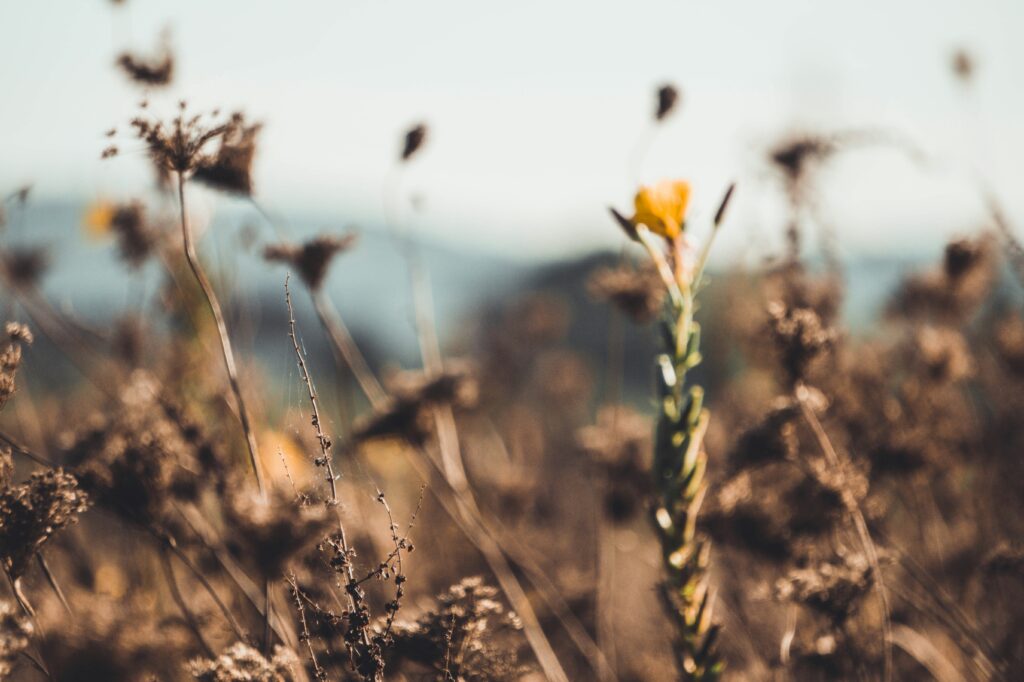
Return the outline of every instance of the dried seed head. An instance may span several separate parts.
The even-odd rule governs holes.
[[[188,116],[186,112],[187,103],[183,101],[179,106],[180,112],[168,123],[140,116],[130,121],[137,137],[145,142],[150,156],[159,174],[174,172],[182,174],[191,172],[203,165],[213,163],[216,157],[212,157],[207,150],[209,144],[218,139],[228,138],[238,140],[239,129],[245,130],[244,117],[239,113],[234,114],[226,120],[222,120],[217,112]]]
[[[441,405],[449,405],[458,409],[470,408],[476,404],[479,393],[479,387],[468,365],[457,362],[449,362],[441,374],[426,374],[419,372],[400,372],[389,379],[391,396],[388,407],[360,421],[353,431],[353,440],[357,442],[379,437],[395,437],[405,439],[413,443],[422,444],[430,436],[433,427],[432,408]]]
[[[246,125],[240,114],[236,114],[232,126],[220,137],[220,145],[215,155],[200,162],[197,166],[193,176],[196,180],[213,188],[229,193],[250,196],[253,192],[252,167],[256,151],[256,139],[263,125],[259,123]]]
[[[615,522],[624,522],[635,517],[650,493],[649,475],[652,446],[651,439],[652,427],[649,419],[640,415],[625,407],[605,407],[599,412],[597,424],[577,430],[576,439],[578,447],[593,460],[602,472],[605,485],[605,512],[609,519]]]
[[[827,614],[838,623],[845,621],[856,608],[860,601],[870,590],[873,584],[870,566],[866,558],[859,553],[847,557],[820,563],[812,567],[794,570],[776,585],[777,598],[806,604]]]
[[[657,90],[657,105],[654,118],[658,121],[662,121],[673,112],[678,102],[680,96],[677,88],[671,84],[664,84]]]
[[[125,52],[119,55],[115,64],[135,83],[147,87],[163,87],[169,85],[173,77],[175,63],[174,58],[169,49],[165,46],[160,53],[154,56],[143,56],[129,52]]]
[[[0,272],[11,287],[22,289],[29,289],[39,284],[49,265],[50,258],[46,249],[39,247],[27,247],[15,249],[9,249],[0,253]]]
[[[6,489],[0,495],[0,559],[11,576],[16,578],[22,575],[30,560],[56,531],[77,521],[77,516],[87,508],[87,499],[76,478],[59,468],[32,475],[26,483]]]
[[[790,183],[797,183],[801,181],[813,163],[825,160],[838,150],[838,146],[836,142],[825,137],[809,135],[798,135],[783,140],[769,150],[769,159],[783,174]]]
[[[427,137],[428,129],[425,124],[421,123],[413,127],[405,133],[401,157],[401,161],[408,161],[423,145]]]
[[[639,324],[645,324],[655,319],[662,310],[666,294],[665,287],[652,265],[639,268],[623,265],[618,267],[603,267],[594,272],[588,280],[588,289],[592,297],[611,303],[623,313]]]
[[[130,268],[138,268],[146,261],[151,254],[156,244],[157,236],[155,232],[146,221],[144,205],[138,200],[117,205],[113,210],[110,220],[110,228],[116,237],[120,256]]]
[[[975,61],[971,54],[965,48],[959,48],[953,52],[950,63],[953,73],[961,82],[966,83],[970,82],[976,70]]]
[[[782,357],[782,365],[790,382],[795,383],[806,378],[810,364],[829,350],[833,345],[837,337],[836,330],[825,325],[814,309],[789,307],[777,300],[768,305],[770,330]]]
[[[336,255],[352,247],[357,237],[351,233],[343,236],[321,235],[299,246],[282,243],[267,246],[264,251],[265,260],[287,263],[296,269],[306,285],[313,291],[317,291],[323,283],[329,266]]]
[[[5,328],[6,339],[0,341],[0,409],[2,409],[16,389],[15,377],[22,360],[22,345],[30,345],[33,341],[33,336],[27,326],[18,323],[8,322]]]
[[[241,642],[236,642],[215,659],[195,659],[189,663],[188,669],[193,678],[201,682],[239,682],[243,681],[264,682],[297,682],[300,678],[296,672],[299,668],[299,659],[292,650],[279,646],[275,647],[273,657],[268,660],[257,650]]]

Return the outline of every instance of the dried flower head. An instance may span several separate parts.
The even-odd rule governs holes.
[[[769,159],[782,173],[789,183],[796,184],[802,180],[812,164],[825,160],[837,151],[838,147],[835,141],[822,136],[806,135],[799,135],[783,140],[769,150]]]
[[[86,427],[67,438],[64,458],[74,465],[83,486],[98,504],[120,515],[129,522],[161,528],[179,516],[173,512],[173,503],[178,500],[195,500],[203,486],[222,483],[224,476],[223,463],[200,427],[163,394],[163,390],[155,379],[141,370],[135,372],[115,403],[92,416]]]
[[[7,489],[0,493],[0,559],[8,573],[14,578],[21,576],[31,559],[56,531],[77,521],[78,515],[87,509],[87,499],[75,477],[58,468],[41,473],[33,474],[27,482]]]
[[[921,326],[915,336],[915,349],[918,356],[925,366],[931,378],[938,381],[953,383],[969,377],[974,373],[974,361],[966,340],[960,332],[954,329],[929,326]]]
[[[425,124],[421,123],[414,126],[405,133],[401,155],[401,161],[407,161],[418,152],[426,140],[428,129]]]
[[[781,355],[782,366],[791,384],[806,378],[809,366],[813,361],[827,352],[833,345],[837,337],[836,330],[825,325],[814,309],[789,307],[777,300],[768,304],[771,332]]]
[[[121,257],[130,267],[136,268],[143,264],[150,254],[156,243],[156,235],[145,220],[145,206],[139,201],[133,201],[120,204],[116,204],[106,201],[98,201],[91,205],[86,212],[83,223],[92,235],[101,236],[112,232],[116,237]]]
[[[257,650],[241,642],[237,642],[214,660],[196,659],[189,663],[188,668],[191,675],[200,682],[297,682],[301,678],[295,673],[299,666],[298,657],[289,649],[279,646],[275,647],[273,657],[268,660]]]
[[[511,640],[521,627],[518,618],[497,601],[498,591],[482,582],[480,578],[474,577],[463,580],[438,597],[436,606],[412,623],[396,623],[393,629],[394,645],[388,653],[401,665],[411,663],[427,669],[439,680],[462,680],[466,682],[501,682],[519,679],[524,671],[518,662],[515,642]]]
[[[683,232],[691,191],[690,184],[682,180],[663,180],[651,186],[640,187],[634,198],[635,213],[631,221],[634,225],[644,225],[653,232],[669,239],[675,239]]]
[[[797,454],[799,444],[797,438],[795,425],[800,415],[798,404],[792,398],[780,398],[753,428],[744,431],[730,456],[730,464],[734,469],[738,469],[767,462],[791,459]]]
[[[655,118],[658,122],[664,120],[675,108],[679,99],[679,92],[677,88],[671,84],[664,84],[657,90],[657,104],[655,114]]]
[[[592,459],[602,472],[605,485],[605,512],[612,521],[621,522],[634,518],[644,501],[650,493],[651,438],[652,426],[649,419],[625,407],[605,407],[598,414],[597,424],[578,430],[576,440],[580,449]]]
[[[861,600],[871,589],[873,582],[869,561],[861,554],[852,554],[832,561],[822,562],[814,566],[794,570],[776,585],[776,596],[780,599],[803,603],[824,613],[838,623],[845,621],[853,612]]]
[[[391,399],[385,408],[356,424],[352,438],[356,442],[382,437],[402,437],[412,443],[421,444],[430,436],[433,427],[432,408],[445,404],[464,409],[474,406],[478,399],[479,387],[468,365],[451,361],[440,374],[426,374],[419,372],[401,372],[390,378]]]
[[[644,324],[656,318],[662,310],[666,294],[665,286],[653,267],[648,265],[638,268],[626,265],[615,267],[603,267],[592,274],[588,282],[588,288],[592,297],[611,303],[623,313],[639,324]]]
[[[10,249],[0,252],[0,273],[10,286],[20,289],[27,289],[38,285],[47,270],[50,259],[46,249],[39,247],[23,247],[25,248]]]
[[[951,58],[950,63],[953,73],[961,82],[967,83],[971,81],[975,71],[975,61],[971,54],[965,49],[959,48],[954,51]]]
[[[149,56],[143,56],[127,51],[120,54],[115,63],[128,77],[132,81],[140,85],[148,87],[163,87],[169,85],[173,78],[175,62],[173,55],[165,44],[157,55]]]
[[[261,574],[269,578],[277,578],[283,575],[287,564],[300,553],[321,541],[329,531],[330,521],[324,507],[319,505],[299,505],[294,496],[274,487],[268,500],[248,490],[241,490],[233,495],[225,511],[231,531],[228,538],[228,546],[240,559],[252,561]]]
[[[246,125],[241,114],[236,113],[232,118],[232,124],[220,138],[220,145],[215,155],[204,159],[197,165],[193,177],[198,181],[210,187],[229,193],[249,196],[253,193],[252,168],[256,150],[256,139],[262,128],[262,123]]]
[[[140,116],[130,121],[137,137],[146,143],[150,157],[159,173],[175,172],[181,174],[193,172],[199,167],[212,162],[215,158],[207,150],[209,144],[215,140],[237,136],[239,129],[245,127],[243,114],[235,113],[226,120],[219,120],[219,113],[215,111],[208,114],[186,115],[186,102],[181,102],[179,114],[168,123]]]
[[[313,291],[317,291],[323,283],[329,266],[336,255],[352,247],[356,240],[356,235],[350,233],[342,236],[321,235],[298,246],[284,243],[266,246],[263,256],[266,260],[286,263],[295,268],[306,285]]]
[[[20,654],[28,648],[33,631],[32,623],[15,607],[10,602],[0,601],[0,679],[6,679],[11,674],[13,665]]]
[[[18,323],[8,322],[5,327],[5,338],[0,346],[0,409],[2,409],[10,397],[16,390],[16,374],[22,359],[22,347],[33,343],[33,336],[27,326]]]

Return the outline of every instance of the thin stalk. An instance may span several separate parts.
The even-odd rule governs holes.
[[[874,575],[876,588],[883,613],[883,626],[884,678],[887,682],[892,679],[892,641],[891,610],[887,591],[883,580],[876,546],[871,538],[867,523],[858,503],[845,483],[846,467],[808,401],[808,389],[800,383],[795,390],[795,396],[800,406],[802,415],[813,433],[820,449],[827,459],[830,466],[841,476],[843,500],[857,533]]]
[[[186,624],[193,633],[197,641],[209,658],[216,658],[215,654],[202,633],[195,615],[188,606],[181,592],[171,564],[169,551],[165,548],[161,552],[161,563],[167,583],[173,599],[181,612]]]
[[[352,371],[363,392],[374,409],[381,409],[387,403],[387,395],[380,383],[376,378],[341,318],[329,300],[320,290],[310,291],[316,313],[321,324],[328,334],[332,347],[337,355]]]
[[[259,463],[258,447],[248,411],[243,397],[233,350],[221,306],[214,290],[198,258],[186,211],[184,187],[185,183],[184,175],[178,172],[178,193],[183,241],[186,259],[215,320],[225,367],[229,378],[230,386],[237,403],[240,421],[247,441],[251,464],[261,496],[265,496],[265,487]]]
[[[49,566],[44,556],[41,552],[36,552],[36,558],[38,563],[51,588],[69,616],[73,616],[72,610],[65,596]]]

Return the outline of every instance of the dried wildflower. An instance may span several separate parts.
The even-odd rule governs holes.
[[[32,624],[18,609],[8,602],[0,600],[0,679],[6,679],[11,674],[13,665],[20,654],[27,649],[33,632]]]
[[[356,239],[356,235],[348,234],[343,236],[321,235],[298,246],[290,244],[277,244],[266,246],[263,256],[266,260],[286,263],[295,268],[304,282],[311,291],[317,291],[322,285],[332,259],[338,254],[352,247]]]
[[[652,428],[650,420],[624,407],[605,407],[599,412],[597,424],[577,431],[577,443],[581,450],[593,459],[602,471],[605,484],[605,510],[611,521],[622,522],[633,518],[651,491],[649,478]]]
[[[968,315],[975,311],[990,290],[994,279],[996,260],[991,236],[985,235],[975,240],[954,240],[946,246],[942,267],[908,277],[901,285],[890,302],[887,311],[890,317],[903,316],[914,318],[932,318],[953,321]]]
[[[837,151],[838,147],[835,141],[824,137],[807,135],[799,135],[780,142],[769,151],[769,159],[783,174],[790,183],[795,184],[802,180],[812,164],[826,159]]]
[[[156,238],[153,232],[146,222],[144,205],[139,201],[133,201],[120,204],[104,201],[100,201],[91,205],[86,212],[83,222],[89,233],[95,236],[102,236],[112,232],[117,239],[121,257],[130,267],[137,268],[148,258],[155,244]]]
[[[769,302],[770,329],[781,355],[782,366],[791,385],[806,378],[808,368],[813,361],[827,352],[833,345],[837,336],[834,329],[826,326],[814,310],[807,308],[797,308],[789,307],[778,301]]]
[[[441,374],[432,375],[415,372],[404,372],[392,377],[390,384],[391,394],[388,405],[382,410],[357,424],[353,433],[353,441],[358,442],[380,437],[400,437],[417,444],[425,442],[432,432],[433,424],[432,408],[445,404],[464,409],[474,406],[478,397],[478,386],[468,367],[460,363],[449,363]]]
[[[283,575],[287,563],[303,551],[321,541],[328,531],[331,522],[323,505],[298,505],[292,494],[272,488],[270,500],[244,490],[233,495],[226,509],[227,520],[231,530],[228,539],[228,546],[239,558],[252,561],[261,574],[269,578],[277,578]]]
[[[808,605],[826,614],[838,624],[850,617],[862,598],[872,589],[873,581],[868,560],[862,554],[855,554],[832,561],[823,562],[811,567],[794,570],[776,585],[776,595],[779,599],[795,601]]]
[[[799,443],[796,436],[796,423],[800,416],[799,406],[793,399],[783,398],[778,400],[757,424],[743,433],[730,456],[730,463],[733,468],[738,469],[767,462],[791,459],[796,456]]]
[[[423,145],[427,137],[428,129],[425,124],[421,123],[416,125],[407,131],[404,137],[401,159],[405,161],[409,160]]]
[[[10,322],[5,327],[6,344],[0,346],[0,409],[2,409],[16,389],[15,377],[22,360],[22,347],[33,342],[33,335],[26,325]]]
[[[186,117],[186,102],[181,102],[179,114],[171,120],[169,124],[140,116],[130,121],[137,137],[146,143],[150,157],[160,174],[175,172],[180,174],[189,173],[204,165],[213,163],[216,157],[207,152],[208,145],[215,140],[226,138],[237,139],[240,129],[245,129],[244,116],[237,112],[226,120],[217,121],[217,112],[206,115],[200,114]]]
[[[679,91],[671,84],[665,84],[658,89],[657,94],[657,105],[655,113],[655,117],[657,121],[662,121],[673,111],[677,104],[679,97]]]
[[[0,495],[0,559],[8,573],[14,578],[21,576],[31,559],[57,530],[76,522],[79,514],[85,511],[88,505],[86,496],[79,487],[75,477],[58,468],[41,473],[33,474],[26,483],[6,489]]]
[[[634,197],[635,212],[631,221],[635,225],[644,225],[653,232],[669,239],[674,239],[682,233],[684,226],[691,190],[688,182],[680,180],[664,180],[654,185],[641,187]]]
[[[188,670],[193,677],[201,682],[297,682],[301,678],[296,674],[299,664],[297,656],[290,650],[280,646],[275,647],[273,657],[269,660],[258,651],[244,643],[238,641],[214,660],[196,659],[189,663]]]
[[[26,289],[36,286],[42,278],[49,265],[49,255],[44,248],[30,248],[9,249],[0,253],[0,272],[10,286],[20,289]]]
[[[518,662],[516,647],[509,640],[521,627],[516,615],[505,612],[505,608],[497,599],[498,591],[474,577],[464,579],[437,598],[437,605],[412,623],[395,623],[393,630],[394,645],[389,652],[399,665],[410,663],[427,668],[438,680],[462,680],[466,682],[509,681],[518,679],[525,672]]]
[[[119,55],[115,63],[134,82],[141,85],[151,87],[161,87],[169,85],[173,77],[175,62],[173,55],[165,45],[160,53],[154,56],[143,56],[129,52],[125,52]]]
[[[82,485],[100,505],[122,516],[129,522],[162,528],[178,517],[172,510],[175,500],[195,500],[203,485],[220,484],[224,478],[223,463],[200,427],[164,396],[158,383],[143,371],[136,371],[114,405],[92,416],[87,427],[70,437],[64,453],[65,459],[74,465]]]
[[[969,83],[973,76],[975,71],[975,62],[971,54],[963,48],[959,48],[954,51],[950,61],[950,65],[954,75],[963,83]]]
[[[613,268],[605,267],[593,272],[588,282],[588,288],[592,296],[597,299],[608,301],[637,323],[642,324],[652,321],[662,311],[666,293],[665,287],[653,267],[634,268],[626,265]]]
[[[232,118],[232,124],[220,138],[220,145],[215,155],[204,159],[197,165],[193,177],[198,181],[208,186],[225,192],[247,196],[253,194],[252,168],[256,150],[256,139],[263,126],[259,123],[246,125],[241,114],[236,113]]]

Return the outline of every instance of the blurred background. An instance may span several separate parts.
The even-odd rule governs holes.
[[[263,124],[254,170],[256,198],[296,238],[315,231],[356,229],[371,252],[348,260],[328,284],[355,327],[388,331],[400,353],[405,307],[400,232],[422,243],[432,263],[440,318],[447,323],[527,277],[533,268],[622,244],[605,207],[628,206],[636,184],[668,176],[691,178],[695,189],[694,217],[707,221],[728,181],[740,182],[731,220],[714,252],[716,263],[757,262],[781,250],[788,202],[768,154],[781,138],[797,131],[827,134],[853,130],[886,137],[899,144],[866,144],[830,162],[815,202],[852,277],[865,281],[846,304],[865,319],[877,306],[879,262],[934,258],[946,238],[972,229],[984,218],[979,183],[998,193],[1011,220],[1024,216],[1024,202],[1016,191],[1024,172],[1023,88],[1024,48],[1018,39],[1024,7],[1010,0],[971,7],[959,2],[866,2],[844,8],[812,2],[525,2],[498,5],[469,2],[298,2],[256,8],[247,2],[6,3],[1,24],[0,189],[32,185],[32,200],[8,237],[47,241],[57,265],[45,286],[65,304],[96,313],[125,304],[135,284],[111,263],[111,243],[85,239],[80,220],[91,201],[126,199],[152,188],[152,177],[140,143],[124,138],[117,159],[101,160],[106,131],[117,125],[123,134],[144,95],[157,115],[169,113],[181,98],[197,110],[240,110]],[[205,251],[244,278],[245,290],[280,292],[281,273],[252,265],[258,258],[236,258],[239,231],[263,222],[250,204],[196,191],[192,209],[218,228],[207,232]],[[167,46],[175,59],[171,86],[143,95],[113,64],[118,54],[157,55]],[[429,125],[429,139],[413,164],[396,172],[402,133],[420,121]],[[676,115],[659,126],[651,124],[655,89],[672,82],[681,93]],[[809,258],[819,254],[812,233],[805,244]],[[368,315],[382,296],[389,310]]]

